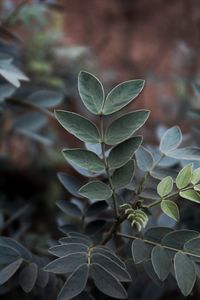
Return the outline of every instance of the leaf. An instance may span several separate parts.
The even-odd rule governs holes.
[[[98,253],[102,254],[107,257],[111,259],[113,261],[119,265],[123,268],[126,268],[126,266],[124,262],[113,252],[109,249],[103,246],[97,246],[93,249],[93,253]]]
[[[100,172],[104,170],[104,165],[100,158],[94,153],[88,150],[84,149],[64,149],[63,152],[65,159],[73,162],[82,168],[88,170],[92,172]]]
[[[194,160],[199,161],[200,159],[200,148],[194,147],[188,147],[184,148],[181,148],[170,151],[167,154],[167,156],[177,159],[188,160]]]
[[[174,181],[177,175],[177,171],[171,168],[156,167],[154,168],[150,171],[150,174],[153,178],[161,180],[168,176],[172,177],[172,178]]]
[[[133,160],[129,160],[125,165],[120,168],[115,170],[112,176],[112,181],[115,188],[120,188],[129,184],[131,181],[134,175],[134,171],[135,167],[134,162]]]
[[[56,204],[65,214],[70,215],[77,217],[81,217],[82,216],[82,212],[79,207],[75,204],[71,202],[63,200],[61,200],[56,203]]]
[[[21,259],[20,257],[19,259],[13,262],[2,269],[0,271],[0,285],[2,285],[10,279],[16,272],[19,268],[23,261],[22,257]]]
[[[145,239],[156,243],[160,243],[163,237],[169,233],[173,231],[173,229],[172,228],[164,227],[153,227],[149,229],[144,233],[144,237]]]
[[[164,236],[162,240],[162,245],[174,248],[181,250],[182,250],[184,245],[187,241],[192,239],[198,236],[199,234],[197,231],[182,229],[183,230],[179,230],[173,231]]]
[[[183,198],[197,203],[200,203],[200,197],[199,193],[198,193],[194,190],[192,189],[188,189],[190,190],[182,191],[178,194]]]
[[[97,128],[92,122],[78,114],[71,112],[59,110],[55,111],[55,115],[60,124],[70,133],[72,134],[79,139],[84,142],[95,144],[99,143],[100,141],[100,137],[99,132]]]
[[[24,267],[22,271],[20,272],[19,277],[19,283],[22,288],[24,292],[29,293],[33,288],[36,282],[38,273],[38,268],[36,264],[34,263],[29,263],[28,265]]]
[[[195,237],[197,238],[192,239],[185,243],[184,248],[184,250],[190,253],[200,257],[200,237]]]
[[[200,180],[200,168],[198,168],[194,170],[192,174],[191,183],[193,184],[197,184]]]
[[[171,192],[173,188],[173,181],[172,177],[169,176],[162,179],[162,181],[158,184],[157,188],[157,192],[161,198],[165,197],[166,196],[171,193]]]
[[[23,130],[23,129],[27,131],[35,132],[39,131],[46,123],[47,121],[46,115],[45,117],[42,113],[35,112],[31,112],[20,116],[21,117],[16,118],[13,125],[15,129],[19,130]]]
[[[174,261],[175,275],[178,285],[181,291],[185,297],[189,295],[191,292],[195,283],[196,279],[196,275],[195,268],[194,264],[189,257],[187,257],[184,253],[178,252],[177,252],[174,258]]]
[[[194,190],[200,192],[200,184],[198,184],[194,186]]]
[[[18,242],[15,240],[11,238],[6,237],[2,237],[1,235],[0,240],[0,246],[3,245],[8,246],[14,249],[19,253],[22,258],[29,261],[32,260],[32,254],[24,247]]]
[[[91,200],[105,200],[111,197],[112,195],[112,191],[109,186],[102,182],[97,180],[95,181],[91,181],[80,188],[79,192],[81,196],[85,197]]]
[[[149,259],[143,263],[144,269],[149,277],[157,286],[161,287],[162,282],[160,280],[153,267],[153,265],[151,259]]]
[[[48,273],[44,271],[42,270],[44,269],[38,268],[38,275],[36,284],[40,287],[44,289],[47,285],[49,281],[49,273]]]
[[[78,252],[76,253],[72,253],[60,258],[56,259],[45,266],[44,270],[48,272],[59,274],[61,274],[70,273],[74,271],[74,269],[83,264],[87,262],[87,257],[86,253],[82,252]]]
[[[163,136],[160,143],[160,151],[165,154],[168,154],[168,152],[177,148],[180,144],[182,140],[182,134],[180,129],[178,126],[174,126],[166,131]]]
[[[176,184],[178,188],[178,189],[182,189],[189,185],[190,181],[191,183],[192,173],[192,164],[190,164],[186,165],[182,170],[181,169],[177,176],[176,180]]]
[[[109,145],[115,145],[131,137],[146,121],[149,116],[149,111],[147,110],[137,110],[139,111],[134,111],[126,114],[113,121],[107,129],[105,133],[105,143]]]
[[[132,255],[135,263],[137,264],[142,262],[148,259],[149,255],[149,251],[146,245],[143,241],[139,239],[135,239],[132,243],[131,250],[132,248]]]
[[[85,213],[85,217],[93,217],[97,215],[98,215],[104,211],[108,208],[108,205],[105,200],[104,202],[103,200],[101,201],[99,201],[91,204],[88,208]]]
[[[88,72],[82,71],[79,73],[78,80],[78,87],[80,96],[84,104],[88,110],[94,114],[98,114],[101,112],[104,100],[104,92],[103,87],[100,81],[94,76]]]
[[[13,85],[16,87],[20,87],[20,81],[29,81],[29,78],[20,70],[12,64],[9,62],[4,62],[0,61],[0,75],[3,77]]]
[[[177,207],[176,203],[170,200],[162,200],[161,204],[161,208],[164,213],[168,216],[175,220],[177,222],[179,221],[180,217],[178,206]]]
[[[16,259],[20,258],[20,256],[19,252],[12,248],[8,246],[4,245],[1,245],[0,243],[0,264],[8,264],[12,262],[18,260]]]
[[[128,272],[123,268],[115,262],[110,258],[105,256],[104,254],[96,253],[92,255],[92,263],[94,263],[98,264],[106,269],[106,271],[110,272],[116,279],[122,282],[127,282],[131,281],[131,278]]]
[[[75,236],[71,236],[63,238],[62,237],[59,241],[63,244],[76,243],[82,244],[81,245],[83,244],[88,247],[91,246],[92,242],[89,237],[77,236],[73,235]]]
[[[58,175],[58,177],[60,181],[67,191],[71,194],[76,197],[80,197],[79,193],[78,192],[81,186],[81,183],[75,178],[71,176],[66,173],[62,172],[59,172]]]
[[[109,272],[103,267],[98,264],[94,263],[90,265],[90,272],[91,276],[94,281],[94,283],[99,290],[106,295],[107,295],[114,298],[121,299],[126,299],[127,297],[127,293],[126,291],[120,282]]]
[[[145,172],[147,172],[151,170],[154,164],[154,160],[152,155],[150,151],[142,146],[136,151],[135,155],[136,157],[136,161],[139,168],[140,169]]]
[[[50,253],[58,257],[62,257],[67,255],[70,254],[78,252],[87,252],[89,247],[83,244],[77,243],[67,243],[69,244],[65,244],[52,247],[49,250]]]
[[[140,146],[142,142],[142,137],[140,136],[136,137],[134,137],[127,140],[118,145],[111,149],[108,159],[108,163],[110,168],[113,169],[119,168],[124,165],[131,159],[133,155]]]
[[[49,108],[56,106],[62,102],[63,98],[63,94],[57,91],[43,90],[32,93],[27,99],[29,103],[30,102],[35,105],[40,107]]]
[[[161,281],[164,281],[168,276],[170,272],[171,266],[171,261],[170,257],[167,252],[168,251],[165,251],[163,247],[159,246],[155,246],[152,251],[151,256],[152,263],[154,270]]]
[[[66,282],[60,292],[58,296],[58,300],[68,300],[73,298],[78,295],[84,290],[88,279],[89,269],[88,265],[86,264],[87,263],[83,264],[74,270],[74,272],[67,278]]]
[[[8,98],[13,95],[16,89],[12,85],[8,84],[1,84],[0,87],[0,103],[4,101],[7,97]]]
[[[88,223],[85,228],[85,233],[90,236],[93,236],[103,231],[106,224],[106,221],[104,220],[98,219],[100,220],[94,220]]]
[[[144,86],[144,80],[131,80],[121,83],[111,90],[107,96],[104,105],[103,110],[104,115],[108,115],[120,110],[121,109],[127,105],[134,99],[137,97],[142,90]]]

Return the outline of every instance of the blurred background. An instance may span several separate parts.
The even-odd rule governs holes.
[[[77,75],[82,69],[93,73],[102,81],[107,91],[120,82],[125,80],[141,78],[146,80],[145,90],[127,110],[142,108],[151,109],[151,116],[141,132],[146,143],[157,145],[164,129],[174,125],[179,125],[183,131],[185,142],[200,145],[200,2],[196,0],[65,0],[30,1],[0,0],[0,127],[0,233],[20,240],[31,250],[37,254],[46,254],[49,240],[61,236],[56,227],[65,221],[54,204],[58,199],[70,197],[58,182],[56,172],[67,171],[72,174],[76,174],[65,162],[60,151],[64,147],[78,145],[76,140],[64,131],[54,119],[53,114],[54,108],[70,110],[87,115],[96,122],[95,118],[88,113],[82,105],[77,91]],[[152,299],[184,299],[173,285],[169,290],[153,289]],[[199,210],[191,214],[186,206],[182,222],[192,229],[200,229]],[[44,299],[39,295],[27,296],[16,289],[8,293],[4,289],[0,290],[2,299]],[[2,66],[11,61],[12,68],[16,68],[15,87],[7,79]],[[143,289],[143,294],[136,294],[134,299],[144,299],[152,289]],[[44,99],[44,103],[37,102],[38,97]]]

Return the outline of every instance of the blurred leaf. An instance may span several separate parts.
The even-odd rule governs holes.
[[[60,124],[69,132],[78,138],[82,141],[95,144],[100,142],[100,138],[98,129],[96,127],[92,122],[85,118],[75,113],[70,112],[66,111],[57,111],[56,110],[55,115]]]
[[[27,113],[15,119],[14,126],[15,129],[20,130],[32,131],[35,132],[42,128],[46,123],[47,121],[47,117],[40,113],[36,112],[29,112],[31,113]]]
[[[11,238],[7,237],[2,237],[1,235],[0,240],[0,246],[2,245],[4,246],[8,246],[12,248],[18,252],[19,252],[20,256],[24,259],[30,261],[32,260],[32,254],[23,246],[18,242],[15,240]]]
[[[21,258],[17,260],[8,265],[2,269],[0,271],[0,285],[2,285],[10,279],[16,272],[19,268],[23,261],[23,259]]]
[[[167,154],[167,156],[178,159],[187,160],[195,160],[199,161],[200,159],[200,148],[194,147],[187,147],[185,148],[181,148],[170,151]]]
[[[12,85],[8,84],[1,84],[0,87],[0,103],[4,101],[7,98],[11,96],[12,96],[16,89]]]
[[[0,245],[0,264],[7,264],[17,260],[17,259],[21,257],[20,256],[19,252],[15,250],[15,249],[5,245]]]
[[[81,196],[85,197],[91,200],[105,200],[111,197],[112,193],[112,191],[109,186],[102,182],[97,180],[95,181],[91,181],[80,188],[79,192]]]
[[[92,172],[100,172],[104,170],[104,165],[102,161],[96,154],[88,150],[84,149],[64,149],[63,152],[65,159],[73,162],[83,168]]]
[[[121,109],[127,105],[134,99],[137,97],[142,90],[144,86],[144,80],[129,80],[131,81],[126,81],[118,85],[113,89],[110,91],[106,98],[103,109],[103,114],[108,115],[120,110]]]
[[[104,202],[103,200],[101,201],[99,201],[91,204],[87,209],[85,213],[85,217],[92,217],[97,215],[101,213],[107,209],[108,207],[108,205],[105,200]]]
[[[112,176],[112,178],[113,184],[115,188],[120,188],[129,184],[131,181],[134,175],[134,171],[135,167],[134,162],[133,160],[129,160],[125,165],[120,168],[115,170]]]
[[[23,268],[19,275],[19,283],[22,288],[24,292],[29,293],[33,288],[36,282],[38,273],[38,268],[36,264],[35,263],[31,263],[29,264]]]
[[[173,188],[173,179],[169,176],[162,179],[162,181],[158,184],[157,188],[157,192],[161,198],[165,197],[166,196],[171,193],[171,192]]]
[[[56,203],[56,204],[65,214],[70,215],[77,217],[81,217],[82,216],[82,212],[79,207],[75,204],[71,202],[68,200],[61,200]]]
[[[86,228],[85,229],[85,233],[90,236],[96,235],[97,234],[103,230],[106,224],[106,221],[104,220],[94,220],[87,224]]]
[[[76,197],[80,197],[79,193],[78,192],[81,186],[81,184],[76,178],[69,175],[67,173],[59,172],[58,175],[58,177],[60,181],[67,191],[71,194]]]
[[[180,129],[178,126],[174,126],[166,131],[161,140],[160,145],[160,151],[165,154],[166,154],[170,151],[176,149],[180,144],[182,140],[182,134]]]
[[[27,100],[35,105],[40,106],[46,108],[50,108],[56,106],[61,103],[63,99],[63,95],[59,92],[55,91],[43,90],[42,91],[38,91],[31,94],[27,99]]]
[[[20,70],[15,66],[9,62],[1,61],[0,59],[0,75],[3,77],[13,85],[16,87],[20,87],[20,81],[29,81],[29,78]]]
[[[154,160],[152,155],[150,151],[142,146],[136,151],[135,155],[136,157],[136,161],[139,168],[143,171],[147,172],[151,170],[154,164]]]
[[[145,110],[137,110],[139,111],[134,111],[126,114],[113,121],[107,129],[105,133],[105,143],[110,145],[114,145],[120,143],[133,135],[133,133],[137,130],[144,124],[147,119],[149,115],[149,111]]]
[[[196,279],[196,274],[194,264],[189,257],[188,257],[183,253],[179,252],[175,254],[174,261],[175,276],[179,287],[181,291],[185,297],[189,295],[191,292],[195,283]]]
[[[89,73],[84,71],[79,72],[78,82],[79,94],[84,104],[89,111],[95,114],[99,114],[101,111],[104,99],[104,92],[103,87],[101,83],[96,77]]]
[[[177,177],[176,180],[176,186],[177,184],[178,189],[182,189],[188,186],[191,181],[192,175],[192,164],[189,164],[187,165],[179,172]]]
[[[179,221],[180,217],[178,206],[177,207],[176,203],[170,200],[162,200],[161,204],[161,208],[164,213],[168,216],[172,218],[177,222]]]
[[[119,168],[124,165],[131,159],[133,155],[140,146],[142,142],[142,137],[140,136],[136,137],[134,137],[129,139],[114,147],[110,152],[108,159],[108,163],[110,168],[113,169]]]

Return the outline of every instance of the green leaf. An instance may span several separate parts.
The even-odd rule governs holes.
[[[116,255],[113,251],[109,249],[104,246],[97,246],[93,249],[93,253],[98,253],[102,254],[107,257],[111,259],[113,261],[119,265],[123,268],[126,268],[126,266],[124,262],[117,256]]]
[[[167,156],[177,159],[188,160],[194,160],[199,161],[200,159],[200,148],[194,147],[188,147],[184,148],[181,148],[170,151],[167,154]]]
[[[139,111],[134,111],[126,114],[113,121],[107,129],[105,133],[105,143],[109,145],[115,145],[122,142],[123,141],[132,136],[135,132],[137,130],[145,123],[149,115],[149,111],[147,110],[137,110]]]
[[[149,257],[149,250],[144,242],[145,241],[143,241],[139,239],[135,239],[132,243],[132,247],[131,245],[133,259],[136,264],[140,263],[148,259]]]
[[[176,203],[170,200],[162,200],[161,204],[161,208],[164,213],[168,216],[175,220],[177,222],[179,221],[180,217],[178,206],[177,207]]]
[[[193,165],[191,164],[186,165],[182,170],[181,169],[177,176],[176,180],[176,184],[178,189],[182,189],[188,186],[191,181],[192,175],[192,167]]]
[[[59,172],[58,175],[58,177],[60,181],[67,191],[71,194],[76,197],[80,197],[79,193],[78,192],[81,186],[81,184],[77,179],[77,178],[71,176],[66,173],[62,172]]]
[[[16,259],[20,258],[20,256],[19,252],[14,249],[11,247],[4,245],[0,245],[0,264],[8,264],[12,262],[18,260]]]
[[[102,160],[94,153],[88,150],[84,149],[64,149],[63,152],[65,159],[71,161],[79,166],[84,169],[88,170],[92,172],[100,172],[104,170],[104,165]]]
[[[141,136],[137,136],[129,139],[114,147],[110,152],[108,159],[108,163],[110,168],[113,169],[119,168],[124,165],[131,159],[133,155],[140,146],[142,142],[142,138]]]
[[[79,207],[75,204],[71,202],[65,200],[61,200],[56,203],[56,204],[65,214],[77,217],[81,217],[82,216],[82,212]]]
[[[198,184],[194,186],[194,190],[200,192],[200,184]]]
[[[153,227],[149,229],[144,233],[144,238],[147,240],[157,243],[161,243],[161,239],[162,240],[164,236],[173,231],[173,229],[168,227]]]
[[[87,257],[86,253],[78,252],[76,253],[69,254],[63,257],[56,259],[45,266],[44,270],[48,272],[59,274],[63,274],[73,272],[75,268],[76,268],[82,264],[86,263],[87,261]]]
[[[163,179],[162,180],[158,185],[157,188],[157,192],[161,198],[162,198],[168,195],[172,191],[173,187],[173,181],[172,177],[168,176]]]
[[[120,188],[129,184],[131,181],[134,175],[134,162],[133,160],[129,160],[125,165],[120,168],[115,170],[112,176],[112,178],[113,184],[115,188]]]
[[[58,257],[62,257],[67,255],[70,254],[78,252],[87,252],[89,248],[86,245],[78,243],[67,243],[69,244],[64,244],[52,247],[48,250],[50,253]]]
[[[55,110],[55,115],[60,124],[69,132],[84,142],[96,144],[100,142],[100,138],[98,129],[96,127],[92,122],[78,114],[71,112],[59,110],[57,110],[56,112]]]
[[[21,265],[23,261],[23,259],[21,258],[17,260],[8,265],[2,269],[0,271],[0,285],[2,285],[6,282],[14,275]]]
[[[191,183],[193,184],[197,184],[200,180],[200,168],[198,168],[194,170],[192,174]]]
[[[196,238],[190,240],[184,244],[184,250],[190,253],[195,255],[195,256],[199,256],[199,258],[197,257],[192,257],[199,262],[200,260],[200,237],[196,237]]]
[[[102,182],[97,180],[95,181],[91,181],[80,188],[79,192],[81,196],[85,197],[91,200],[105,200],[111,197],[112,195],[112,191],[109,186]]]
[[[139,168],[140,169],[145,172],[147,172],[151,170],[154,164],[154,160],[152,155],[150,151],[142,146],[136,151],[135,155],[136,157],[136,161]]]
[[[114,276],[103,267],[101,265],[94,263],[90,265],[90,272],[91,276],[94,281],[95,286],[104,294],[114,298],[121,299],[126,299],[127,297],[128,296],[126,291],[122,285],[116,278],[115,276]]]
[[[171,266],[171,261],[170,257],[167,252],[168,251],[165,251],[163,247],[159,246],[155,246],[153,249],[151,254],[152,264],[155,271],[160,280],[163,281],[167,278],[170,272]]]
[[[121,83],[111,90],[107,96],[105,102],[103,109],[103,114],[108,115],[120,110],[121,109],[131,102],[131,101],[137,97],[142,90],[144,86],[144,80],[132,80]]]
[[[180,144],[182,140],[182,134],[180,129],[178,126],[174,126],[166,131],[163,136],[160,143],[160,151],[165,154],[166,154],[170,151],[176,149]]]
[[[196,279],[196,273],[194,264],[189,257],[187,257],[184,253],[180,252],[177,252],[174,258],[174,262],[175,276],[179,287],[181,291],[185,297],[189,295],[191,292],[195,283]]]
[[[63,95],[59,92],[55,91],[43,90],[32,93],[27,100],[33,104],[40,107],[49,108],[56,106],[61,103],[63,99]]]
[[[112,259],[101,253],[94,253],[92,256],[92,263],[95,263],[100,265],[103,267],[114,276],[121,282],[127,282],[131,281],[131,278],[128,272],[124,268],[119,265],[114,261]]]
[[[183,198],[197,203],[200,203],[200,197],[199,193],[198,193],[194,190],[192,189],[188,189],[190,190],[182,191],[178,194]]]
[[[80,96],[84,104],[88,110],[94,114],[98,114],[101,112],[104,100],[104,92],[103,87],[101,83],[96,77],[89,73],[84,71],[79,72],[78,83],[78,87]]]
[[[22,288],[24,292],[28,293],[32,290],[35,285],[37,278],[38,272],[38,268],[36,264],[34,263],[29,263],[28,265],[24,267],[22,271],[20,272],[19,277],[19,283]]]
[[[83,264],[74,270],[74,271],[67,279],[65,283],[58,296],[58,300],[69,300],[73,298],[78,295],[85,289],[88,278],[89,270],[87,263]]]
[[[182,229],[183,230],[179,230],[173,231],[164,236],[162,240],[162,245],[168,246],[174,248],[181,250],[182,250],[184,245],[187,241],[192,239],[198,236],[199,234],[197,231]]]
[[[82,245],[82,244],[88,247],[92,245],[92,242],[89,237],[85,236],[78,236],[72,235],[74,236],[65,237],[60,239],[59,242],[62,244],[66,244],[77,243]]]

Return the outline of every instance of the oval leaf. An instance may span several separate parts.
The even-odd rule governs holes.
[[[194,170],[192,174],[191,183],[193,184],[197,184],[200,180],[200,168],[198,168]]]
[[[163,245],[178,249],[180,250],[183,249],[184,244],[189,240],[190,240],[198,236],[200,234],[196,231],[183,229],[184,230],[179,230],[173,231],[169,233],[163,237],[162,242]]]
[[[79,191],[80,195],[87,198],[91,200],[105,200],[111,197],[112,195],[112,191],[109,186],[104,183],[100,181],[90,181],[90,182],[81,187],[81,188]]]
[[[167,154],[167,156],[180,160],[180,157],[183,160],[192,160],[199,161],[200,159],[200,148],[194,147],[187,147],[185,148],[181,148],[170,151]]]
[[[163,179],[162,180],[158,185],[157,188],[157,192],[161,198],[165,197],[166,196],[172,191],[173,187],[173,181],[172,177],[168,176]]]
[[[100,158],[94,153],[88,150],[84,149],[66,149],[64,150],[63,151],[64,157],[68,160],[73,162],[82,168],[88,170],[92,172],[100,172],[104,170],[104,165]]]
[[[33,288],[36,282],[38,273],[38,268],[36,264],[35,263],[31,263],[29,264],[23,268],[19,275],[19,283],[22,288],[24,292],[29,293]]]
[[[126,114],[113,121],[107,129],[105,133],[105,143],[109,145],[115,145],[122,142],[123,141],[132,136],[134,132],[140,128],[146,121],[149,115],[149,111],[147,110],[137,110],[139,111],[134,111]]]
[[[55,115],[60,124],[70,133],[77,137],[79,139],[84,142],[95,144],[99,143],[100,141],[99,131],[93,123],[87,119],[75,113],[67,111],[57,110],[55,113]]]
[[[129,139],[114,147],[110,152],[108,159],[108,163],[111,169],[114,169],[119,168],[125,164],[131,159],[133,155],[137,150],[140,146],[142,142],[142,138],[141,136],[137,136]]]
[[[78,81],[78,87],[80,96],[84,104],[88,110],[94,114],[99,114],[101,111],[103,105],[104,99],[104,92],[103,87],[101,83],[96,77],[89,73],[84,71],[79,72]]]
[[[59,92],[55,91],[43,90],[41,91],[39,91],[35,92],[28,97],[29,102],[37,106],[45,107],[46,108],[50,108],[55,106],[61,103],[63,99],[63,95]]]
[[[179,287],[181,291],[185,297],[189,295],[191,292],[195,283],[196,279],[196,275],[195,268],[194,264],[189,257],[188,257],[183,253],[179,252],[175,254],[174,261],[175,276]]]
[[[79,207],[75,204],[71,202],[63,200],[61,200],[56,203],[56,204],[65,214],[70,215],[77,217],[81,217],[82,216],[82,212]]]
[[[6,282],[14,275],[21,265],[23,261],[23,259],[21,258],[17,260],[8,265],[2,269],[0,271],[0,285],[2,285]]]
[[[52,247],[49,250],[50,253],[58,257],[62,257],[67,255],[70,254],[78,252],[85,252],[85,254],[88,250],[88,246],[84,245],[85,244],[73,243],[67,243],[69,244],[65,244]]]
[[[167,278],[170,272],[171,266],[171,261],[170,257],[166,251],[160,246],[155,246],[153,249],[151,254],[152,264],[155,271],[160,280],[163,281]]]
[[[176,149],[180,144],[182,140],[182,134],[180,129],[178,126],[174,126],[166,131],[163,136],[160,143],[160,151],[165,154],[166,154],[170,151]]]
[[[185,166],[178,174],[176,180],[176,184],[178,189],[182,189],[189,185],[190,181],[191,183],[192,173],[192,164],[189,164]]]
[[[144,80],[137,79],[139,80],[132,80],[123,82],[118,85],[113,89],[110,92],[107,96],[105,102],[103,110],[104,115],[108,115],[120,110],[121,109],[131,102],[131,101],[137,97],[142,90],[144,86]]]
[[[148,259],[149,255],[149,251],[146,245],[143,241],[139,239],[135,239],[132,243],[131,250],[132,248],[132,255],[135,263],[137,264],[142,262]]]
[[[136,155],[136,161],[139,168],[143,171],[147,172],[151,170],[154,164],[154,160],[152,155],[150,151],[145,148],[141,146],[136,152],[135,157]]]
[[[80,197],[79,193],[78,192],[81,186],[81,184],[76,178],[71,176],[66,173],[62,172],[59,172],[58,175],[58,177],[60,181],[67,191],[71,194],[76,197]]]
[[[183,198],[197,203],[200,203],[200,197],[199,193],[196,193],[198,192],[192,189],[188,189],[190,190],[182,191],[178,194]]]
[[[134,162],[133,160],[129,160],[125,165],[120,168],[115,170],[112,177],[112,181],[115,188],[120,188],[129,184],[131,181],[134,175]]]
[[[170,200],[163,200],[161,203],[161,208],[164,213],[168,216],[175,220],[177,222],[179,221],[180,217],[178,206],[177,207],[176,203]]]

